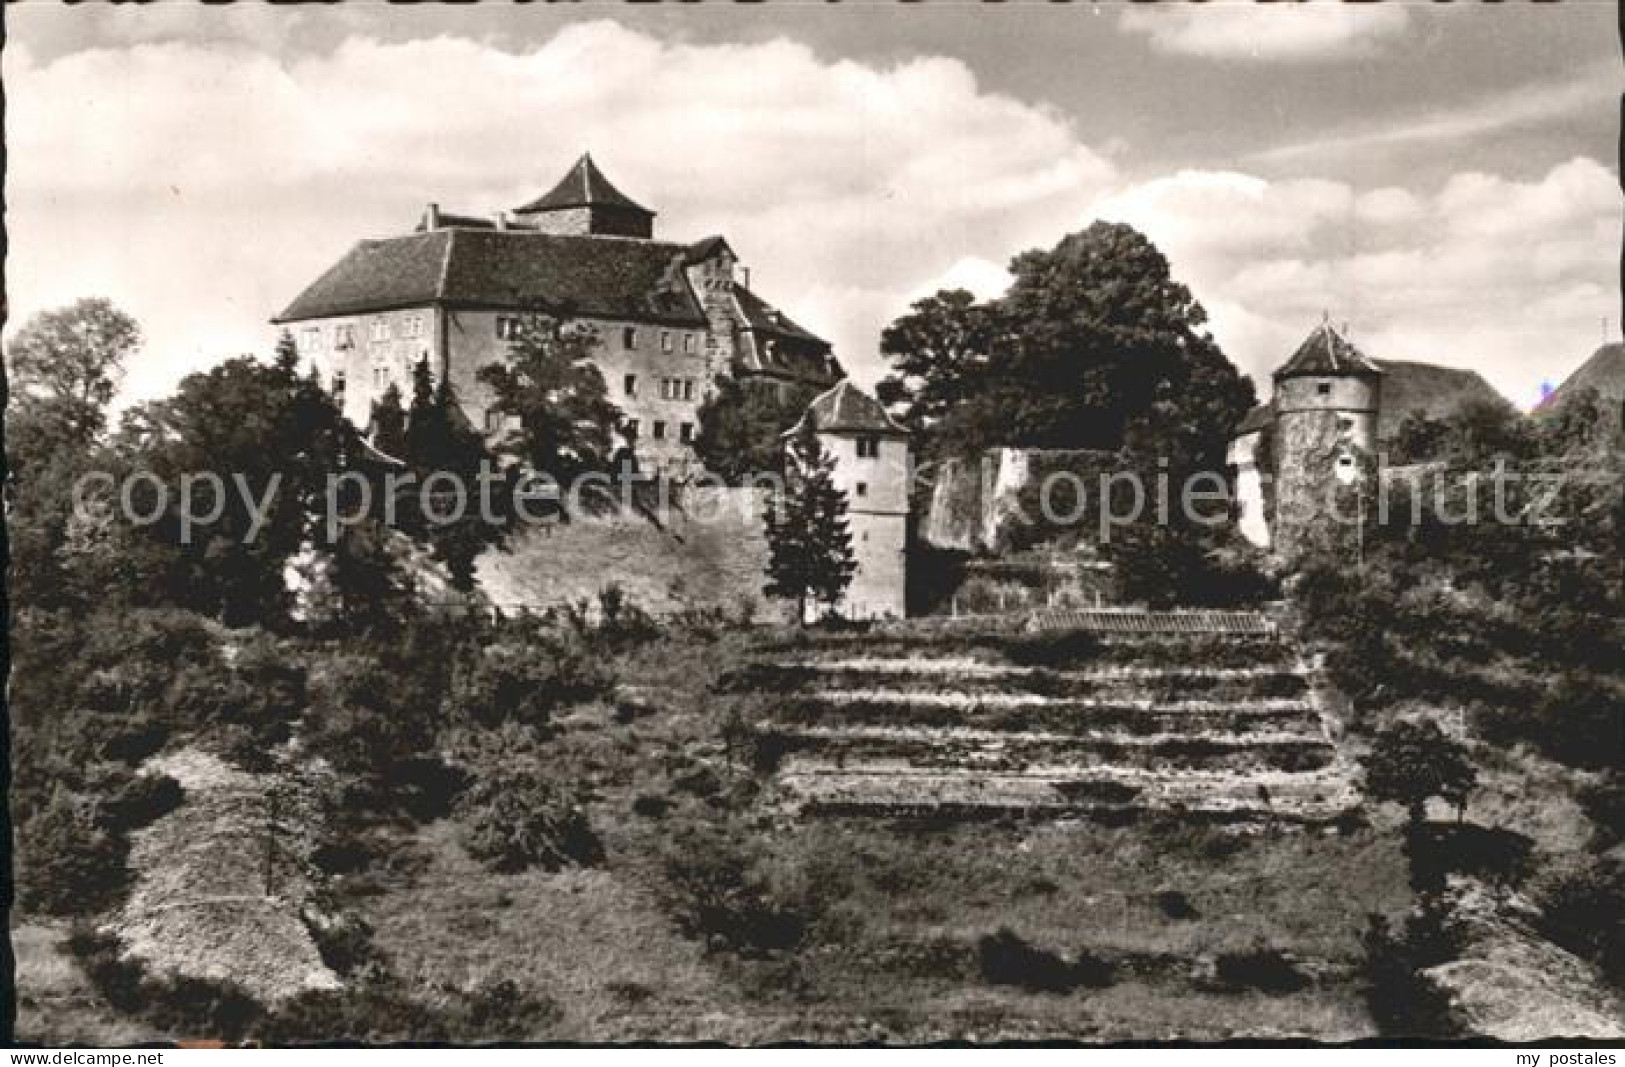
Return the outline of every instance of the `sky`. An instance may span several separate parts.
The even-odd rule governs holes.
[[[763,295],[827,339],[860,384],[884,373],[878,334],[914,300],[946,286],[997,296],[1011,257],[1105,218],[1145,231],[1203,305],[1224,352],[1260,383],[1327,314],[1371,356],[1476,368],[1513,401],[1527,406],[1621,329],[1620,32],[1610,0],[1530,4],[1308,3],[968,3],[961,0],[646,4],[248,6],[59,6],[27,0],[5,8],[9,332],[36,312],[91,295],[107,296],[142,323],[147,343],[127,368],[125,399],[165,395],[184,374],[275,343],[269,319],[358,240],[410,231],[428,204],[484,215],[542,193],[586,150],[625,193],[659,212],[656,236],[680,241],[725,233]]]

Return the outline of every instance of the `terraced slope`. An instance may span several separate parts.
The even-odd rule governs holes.
[[[1128,818],[1145,811],[1176,811],[1197,819],[1320,822],[1335,819],[1355,804],[1347,766],[1340,760],[1308,670],[1262,615],[1087,612],[1035,619],[1027,634],[941,634],[901,628],[876,634],[811,636],[762,647],[756,661],[723,680],[751,727],[759,761],[774,768],[780,803],[807,814],[982,816],[1008,814]]]

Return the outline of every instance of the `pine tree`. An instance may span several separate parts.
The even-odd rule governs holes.
[[[373,446],[380,452],[393,458],[399,458],[406,453],[406,435],[407,415],[399,388],[392,382],[373,405],[369,420]]]
[[[805,622],[809,598],[834,607],[849,585],[857,569],[847,516],[848,506],[845,494],[833,482],[834,459],[823,452],[810,413],[791,444],[786,489],[778,497],[770,499],[764,518],[770,554],[766,595],[796,600],[799,620]]]

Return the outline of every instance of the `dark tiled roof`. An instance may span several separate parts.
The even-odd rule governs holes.
[[[712,235],[693,243],[690,247],[687,262],[691,264],[703,262],[713,257],[722,250],[732,251],[725,238],[720,235]]]
[[[614,187],[601,172],[589,155],[584,154],[552,190],[516,210],[523,213],[527,213],[586,206],[613,207],[637,212],[651,217],[655,214],[638,204]]]
[[[1383,372],[1328,323],[1323,323],[1314,329],[1290,359],[1273,373],[1275,378],[1314,375],[1379,375]]]
[[[800,421],[784,436],[791,436],[800,431],[809,417],[813,419],[815,427],[820,432],[855,432],[907,436],[909,432],[893,420],[878,401],[860,390],[846,378],[814,399]]]
[[[1474,401],[1505,402],[1500,394],[1475,371],[1448,367],[1424,362],[1372,360],[1383,373],[1377,433],[1379,441],[1391,438],[1405,418],[1415,411],[1421,411],[1427,418],[1438,419],[1449,417],[1465,404]]]
[[[741,285],[735,284],[734,289],[736,305],[747,328],[774,336],[806,342],[829,348],[828,343],[797,324],[771,305]]]
[[[704,326],[707,320],[683,273],[687,245],[501,230],[451,229],[360,243],[272,321],[281,322],[335,316],[433,302],[507,308],[532,308],[579,316]]]
[[[334,316],[434,302],[440,295],[440,286],[448,254],[458,230],[439,230],[427,233],[387,239],[362,241],[300,294],[273,322],[277,323]]]
[[[1589,388],[1595,389],[1600,399],[1611,400],[1625,399],[1625,344],[1611,343],[1602,346],[1535,409],[1538,415],[1558,410],[1568,399]]]

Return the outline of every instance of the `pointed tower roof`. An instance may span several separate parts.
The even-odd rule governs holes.
[[[908,436],[908,430],[893,420],[879,401],[860,390],[848,379],[843,379],[835,386],[814,398],[797,424],[782,436],[789,437],[796,435],[810,418],[817,432],[885,434],[895,436]]]
[[[1595,389],[1600,399],[1611,400],[1625,399],[1625,343],[1605,343],[1598,349],[1534,410],[1539,414],[1558,410],[1571,398],[1588,388]]]
[[[614,187],[599,169],[589,154],[583,154],[559,182],[550,191],[515,210],[519,213],[530,213],[578,207],[611,207],[635,212],[652,217],[655,213],[641,206]]]
[[[1328,321],[1324,321],[1313,330],[1289,360],[1274,372],[1275,379],[1303,376],[1350,375],[1367,376],[1380,376],[1385,372],[1365,356]]]

